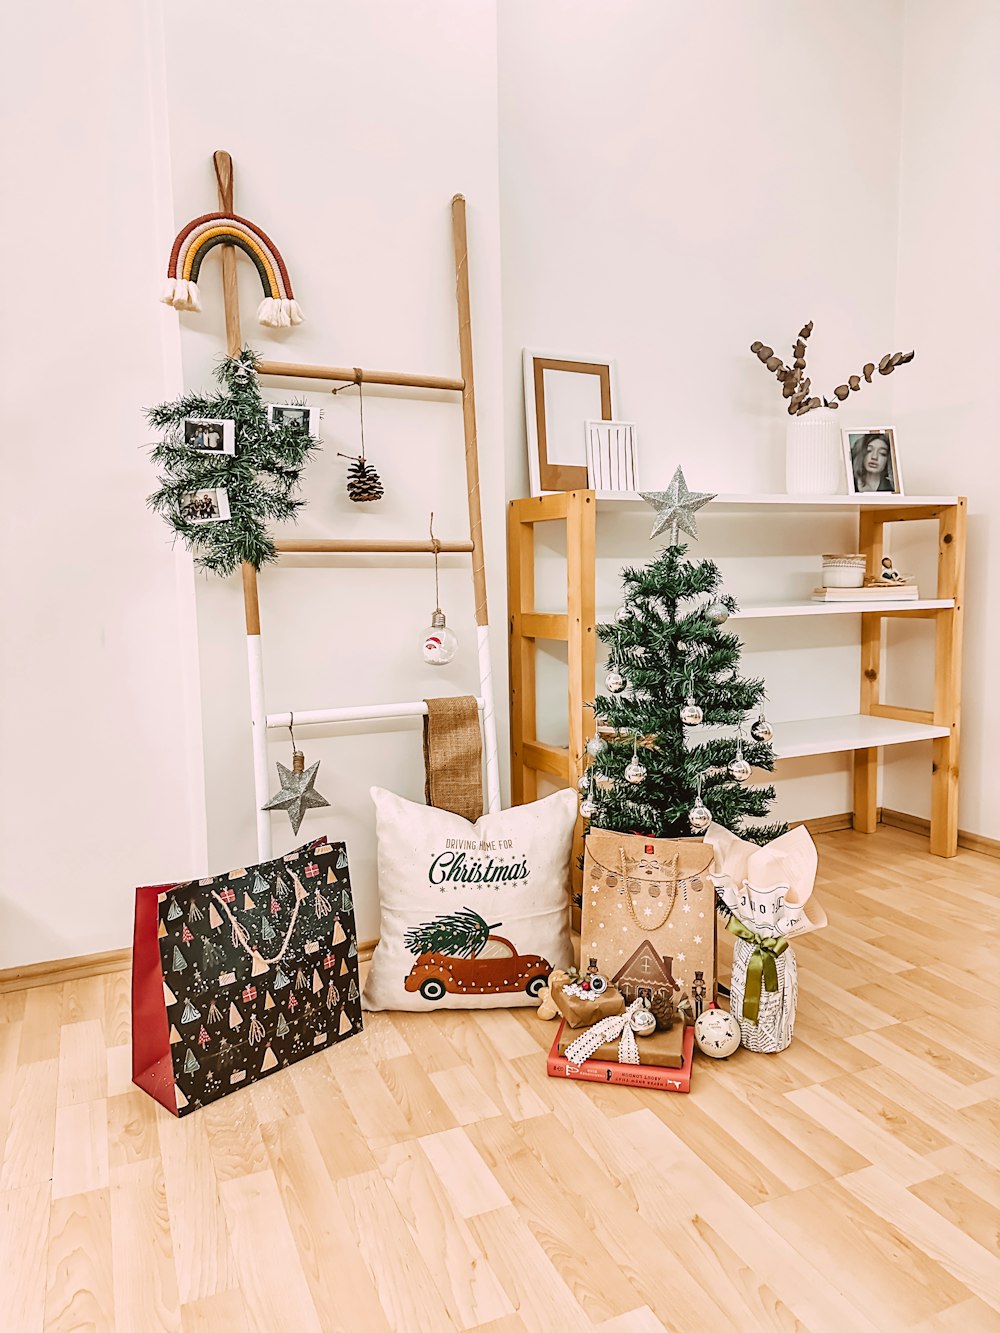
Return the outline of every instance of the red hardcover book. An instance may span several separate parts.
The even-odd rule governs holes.
[[[659,1067],[648,1065],[632,1065],[590,1059],[576,1065],[558,1052],[559,1039],[565,1021],[560,1026],[547,1059],[547,1074],[551,1077],[562,1077],[576,1080],[625,1085],[687,1094],[690,1090],[694,1043],[693,1027],[685,1027],[683,1046],[684,1061],[680,1068]]]

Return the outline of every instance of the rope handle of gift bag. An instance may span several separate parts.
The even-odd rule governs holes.
[[[692,875],[679,877],[677,873],[679,854],[675,853],[670,862],[670,873],[666,882],[669,886],[668,897],[664,914],[658,922],[651,924],[645,922],[637,915],[633,899],[633,895],[629,889],[630,879],[637,882],[637,877],[628,873],[627,858],[624,845],[619,847],[624,895],[634,924],[645,933],[654,933],[665,925],[676,901],[679,885],[683,882],[688,883],[700,878],[713,862],[709,861],[704,869]],[[654,881],[662,885],[664,881]]]
[[[226,903],[217,891],[212,890],[212,896],[230,922],[231,928],[231,937],[234,944],[242,948],[251,958],[258,957],[268,966],[283,960],[295,928],[301,904],[308,896],[297,876],[292,872],[288,872],[294,883],[296,899],[287,930],[279,950],[273,957],[265,957],[260,949],[251,945],[246,928],[238,921]]]

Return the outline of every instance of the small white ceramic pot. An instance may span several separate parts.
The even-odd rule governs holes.
[[[822,586],[826,588],[859,588],[863,586],[866,570],[866,558],[864,554],[846,553],[823,554],[822,561]]]

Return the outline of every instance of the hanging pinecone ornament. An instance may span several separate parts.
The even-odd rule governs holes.
[[[377,471],[372,464],[367,461],[365,447],[363,408],[363,379],[362,370],[355,368],[355,383],[358,390],[359,415],[360,454],[357,456],[341,453],[337,455],[352,460],[348,469],[346,486],[349,499],[357,504],[380,500],[384,495],[384,487]],[[342,391],[338,388],[335,393]]]
[[[384,495],[384,487],[376,468],[362,456],[355,457],[348,469],[346,486],[349,499],[356,503],[370,502],[380,500]]]

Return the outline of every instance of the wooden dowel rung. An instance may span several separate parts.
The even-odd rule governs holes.
[[[558,641],[567,641],[569,636],[569,617],[565,614],[555,614],[528,612],[521,614],[521,632],[526,638],[544,639]]]
[[[275,548],[280,553],[349,553],[358,554],[425,553],[432,554],[436,546],[426,539],[407,541],[354,541],[346,539],[291,539],[275,541]],[[462,553],[471,553],[474,549],[472,541],[439,541],[436,547],[441,554]]]
[[[266,376],[299,378],[356,383],[357,375],[353,368],[335,367],[261,360],[258,364],[258,374]],[[408,374],[403,372],[368,370],[361,368],[362,383],[437,390],[464,391],[465,384],[463,378]]]

